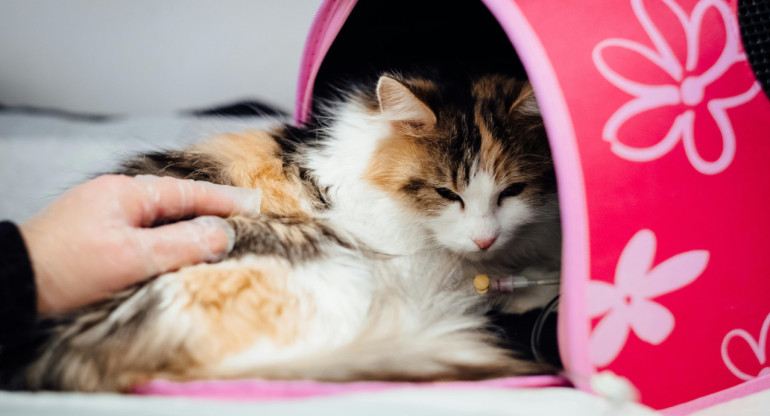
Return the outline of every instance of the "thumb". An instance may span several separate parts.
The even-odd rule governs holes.
[[[202,216],[194,219],[152,228],[138,229],[136,238],[138,257],[147,267],[146,277],[153,276],[189,265],[205,262],[215,262],[222,259],[232,250],[235,239],[235,230],[226,220],[215,216]]]

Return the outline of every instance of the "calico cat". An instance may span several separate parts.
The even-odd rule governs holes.
[[[34,361],[20,374],[27,388],[91,391],[123,391],[156,377],[174,380],[242,378],[348,380],[457,380],[549,372],[550,368],[521,358],[501,345],[500,336],[489,329],[485,314],[493,308],[510,309],[509,300],[474,293],[470,280],[477,271],[514,273],[531,266],[558,270],[560,241],[554,170],[543,124],[530,84],[500,75],[473,77],[411,77],[391,73],[345,93],[343,98],[327,106],[318,122],[303,126],[223,135],[182,151],[151,153],[126,162],[122,174],[150,174],[207,181],[263,190],[261,214],[228,219],[236,230],[236,246],[225,261],[182,268],[129,289],[104,302],[60,317]]]

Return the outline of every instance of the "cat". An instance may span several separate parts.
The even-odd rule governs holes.
[[[555,271],[559,266],[560,236],[555,177],[548,142],[531,84],[495,73],[474,77],[385,73],[374,82],[360,84],[324,106],[321,117],[306,125],[222,135],[184,150],[150,153],[127,161],[119,173],[131,175],[149,174],[206,181],[263,190],[260,214],[228,218],[236,231],[236,244],[226,260],[183,268],[129,288],[108,300],[57,318],[37,357],[19,374],[26,388],[87,391],[125,391],[154,378],[174,380],[250,378],[340,380],[466,380],[554,371],[551,367],[524,359],[501,345],[500,335],[490,330],[486,313],[493,309],[512,310],[518,302],[502,296],[478,295],[470,283],[476,272],[515,273],[532,266]]]

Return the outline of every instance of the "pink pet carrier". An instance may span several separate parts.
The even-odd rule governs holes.
[[[770,44],[770,2],[714,0],[636,0],[563,2],[538,0],[420,1],[328,0],[322,5],[309,36],[300,75],[295,119],[303,123],[313,114],[313,101],[338,81],[356,72],[422,62],[488,62],[529,76],[540,102],[556,163],[564,230],[563,279],[559,318],[559,343],[566,377],[579,388],[588,390],[591,375],[608,370],[631,381],[641,393],[641,402],[676,415],[770,387],[768,336],[770,329],[770,171],[766,170],[770,154],[770,104],[762,88],[768,91]]]

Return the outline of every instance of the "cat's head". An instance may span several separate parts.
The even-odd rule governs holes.
[[[557,211],[555,178],[551,155],[538,105],[529,83],[500,75],[487,75],[472,79],[443,81],[387,75],[380,77],[371,103],[380,120],[390,125],[389,133],[379,141],[365,175],[366,179],[405,205],[428,231],[433,242],[454,252],[471,257],[485,257],[516,242],[525,226],[543,221],[553,221]]]

